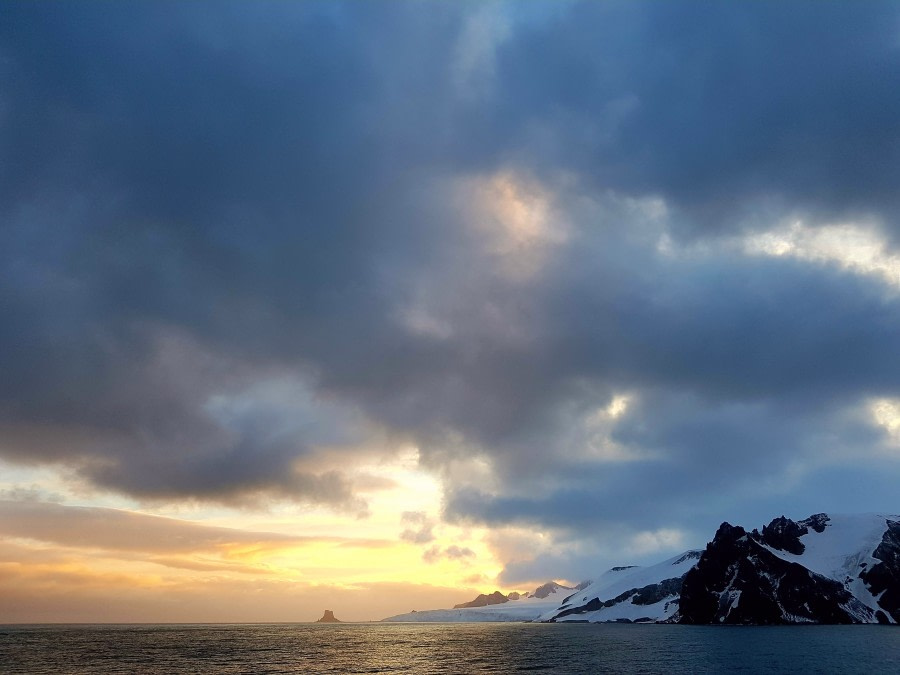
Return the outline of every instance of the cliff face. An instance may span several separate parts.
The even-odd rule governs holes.
[[[743,529],[724,523],[694,569],[687,574],[682,585],[679,622],[701,624],[720,623],[735,624],[832,623],[851,623],[870,618],[866,609],[838,582],[813,573],[798,563],[788,562],[776,556]]]
[[[859,576],[869,587],[872,594],[878,598],[878,606],[892,618],[894,623],[900,623],[900,522],[892,520],[887,520],[887,529],[872,556],[879,562],[861,571]]]
[[[742,528],[723,523],[693,569],[686,574],[682,585],[679,613],[671,620],[691,624],[896,623],[900,622],[900,524],[884,516],[844,516],[832,518],[823,513],[801,521],[778,517],[760,531],[747,532]]]

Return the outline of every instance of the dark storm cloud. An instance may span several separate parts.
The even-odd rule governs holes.
[[[654,283],[643,287],[609,274],[597,285],[564,284],[563,289],[580,300],[568,306],[553,302],[549,324],[561,332],[547,342],[559,375],[553,382],[601,382],[610,387],[574,387],[532,402],[522,397],[521,421],[492,450],[499,474],[509,478],[499,495],[469,486],[451,492],[445,508],[449,517],[500,524],[540,523],[565,530],[587,531],[624,520],[643,528],[709,521],[712,528],[723,513],[748,515],[749,521],[763,517],[772,502],[811,502],[811,494],[830,501],[811,477],[819,463],[847,462],[874,481],[881,472],[899,473],[896,462],[878,454],[887,440],[885,430],[874,427],[864,404],[869,397],[899,395],[900,370],[895,347],[900,311],[896,293],[886,295],[882,285],[826,268],[811,269],[790,261],[730,261],[729,265],[694,263],[675,272],[629,256]],[[626,413],[608,424],[608,441],[623,449],[626,461],[593,462],[582,450],[592,442],[590,431],[579,432],[592,408],[609,404],[609,389],[634,393]],[[891,492],[884,491],[879,509],[890,508]]]
[[[749,257],[714,242],[706,257],[666,256],[656,248],[661,231],[681,241],[769,226],[789,212],[808,214],[812,223],[868,213],[894,227],[897,203],[890,177],[898,174],[897,8],[887,3],[733,3],[462,5],[454,3],[123,3],[110,5],[4,3],[0,10],[0,282],[2,286],[0,412],[2,456],[22,461],[70,462],[95,484],[143,497],[195,497],[241,503],[272,495],[361,509],[344,474],[303,464],[323,448],[350,447],[373,425],[415,440],[431,467],[477,455],[489,457],[498,474],[497,494],[449,481],[448,516],[586,530],[605,517],[649,527],[662,506],[683,518],[729,503],[732,487],[778,475],[796,461],[810,461],[825,428],[829,447],[872,449],[885,441],[859,411],[868,397],[900,394],[900,305],[882,284],[823,264]],[[469,223],[467,180],[487,180],[498,171],[533,175],[557,196],[554,216],[570,222],[566,241],[551,244],[532,277],[512,280]],[[608,431],[611,442],[658,458],[610,465],[586,459],[584,419],[619,392],[634,393],[634,405]],[[652,227],[621,204],[651,197],[663,199],[671,214]],[[258,388],[270,381],[288,381],[285,390]],[[641,505],[626,514],[620,504],[631,497]]]
[[[335,352],[334,365],[368,325],[371,339],[382,342],[384,305],[370,279],[378,262],[365,257],[382,237],[391,239],[391,222],[370,224],[369,216],[392,187],[381,122],[391,110],[383,90],[406,57],[397,41],[382,41],[382,35],[440,22],[445,10],[416,18],[407,26],[396,10],[309,3],[301,7],[124,3],[106,7],[32,6],[9,3],[2,8],[2,110],[4,254],[4,318],[0,332],[4,353],[17,355],[6,363],[0,400],[4,420],[22,440],[3,451],[16,457],[89,459],[86,472],[100,483],[146,496],[179,494],[229,498],[265,488],[335,504],[348,501],[348,484],[337,475],[295,475],[290,462],[304,453],[305,439],[222,429],[202,409],[209,394],[241,388],[254,367],[280,373],[318,362],[317,352]],[[174,327],[242,356],[208,364],[193,353],[158,377],[158,336]],[[55,426],[69,442],[45,442]]]
[[[507,102],[497,119],[528,120],[541,127],[547,141],[540,157],[528,157],[539,170],[551,160],[577,169],[590,186],[662,195],[684,210],[688,229],[725,230],[755,215],[749,199],[765,199],[776,209],[811,211],[825,218],[871,211],[885,218],[896,232],[896,191],[891,177],[898,172],[900,132],[896,123],[900,105],[892,84],[900,73],[897,45],[898,9],[891,3],[754,3],[679,2],[660,5],[632,3],[581,3],[515,33],[499,55],[500,100]]]

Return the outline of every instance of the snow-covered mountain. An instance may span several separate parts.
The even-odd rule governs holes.
[[[871,623],[900,623],[900,516],[876,514],[850,515],[818,514],[799,521],[778,517],[759,531],[723,523],[704,551],[689,551],[649,567],[614,567],[583,588],[572,589],[550,582],[527,597],[488,606],[414,612],[384,619],[388,621],[433,621],[658,622],[696,624]]]
[[[837,515],[818,514],[797,522],[783,517],[774,520],[759,533],[723,523],[693,570],[686,575],[682,589],[680,610],[673,620],[682,623],[771,624],[796,623],[900,623],[900,516],[875,514]]]
[[[559,606],[565,597],[571,594],[576,588],[563,586],[554,582],[548,582],[531,593],[517,599],[509,599],[505,602],[481,606],[458,607],[451,609],[441,609],[417,611],[390,617],[382,620],[390,622],[511,622],[534,621],[544,614]]]
[[[566,598],[560,606],[542,615],[539,620],[556,622],[569,621],[604,622],[611,621],[651,622],[663,621],[672,617],[678,609],[682,581],[686,573],[696,565],[701,555],[701,551],[689,551],[649,567],[615,567],[601,575],[597,581]]]

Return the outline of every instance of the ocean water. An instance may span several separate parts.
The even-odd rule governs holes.
[[[557,673],[900,673],[900,627],[884,626],[708,627],[653,625],[578,624],[367,624],[175,625],[68,625],[0,626],[0,672],[5,674],[76,673],[408,673],[515,673],[533,671]]]

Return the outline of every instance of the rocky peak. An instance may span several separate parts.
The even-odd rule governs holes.
[[[808,527],[785,517],[781,516],[762,528],[761,536],[754,530],[754,535],[758,537],[761,542],[775,549],[785,551],[800,556],[805,550],[804,544],[800,541],[800,537],[809,533]]]
[[[499,591],[495,591],[489,595],[479,594],[474,600],[464,603],[454,605],[454,609],[458,609],[480,607],[508,602],[509,598]]]
[[[563,586],[553,581],[548,581],[548,582],[540,586],[532,593],[532,597],[535,597],[539,599],[543,599],[556,592],[561,589],[566,590],[574,590],[568,587]]]
[[[319,623],[342,623],[334,615],[332,610],[325,610],[322,617],[315,622]]]
[[[696,567],[690,570],[685,577],[681,593],[679,622],[701,624],[719,623],[732,624],[839,623],[867,622],[876,618],[873,611],[858,600],[839,582],[811,571],[802,565],[776,556],[771,550],[787,551],[800,555],[804,549],[799,537],[808,532],[807,526],[782,517],[774,520],[760,533],[754,530],[749,536],[743,528],[723,523],[703,553]],[[810,524],[820,526],[823,522],[819,519]]]
[[[811,528],[817,533],[823,533],[827,525],[830,521],[830,519],[828,515],[824,513],[818,513],[820,514],[815,514],[806,519],[799,521],[799,524]]]

